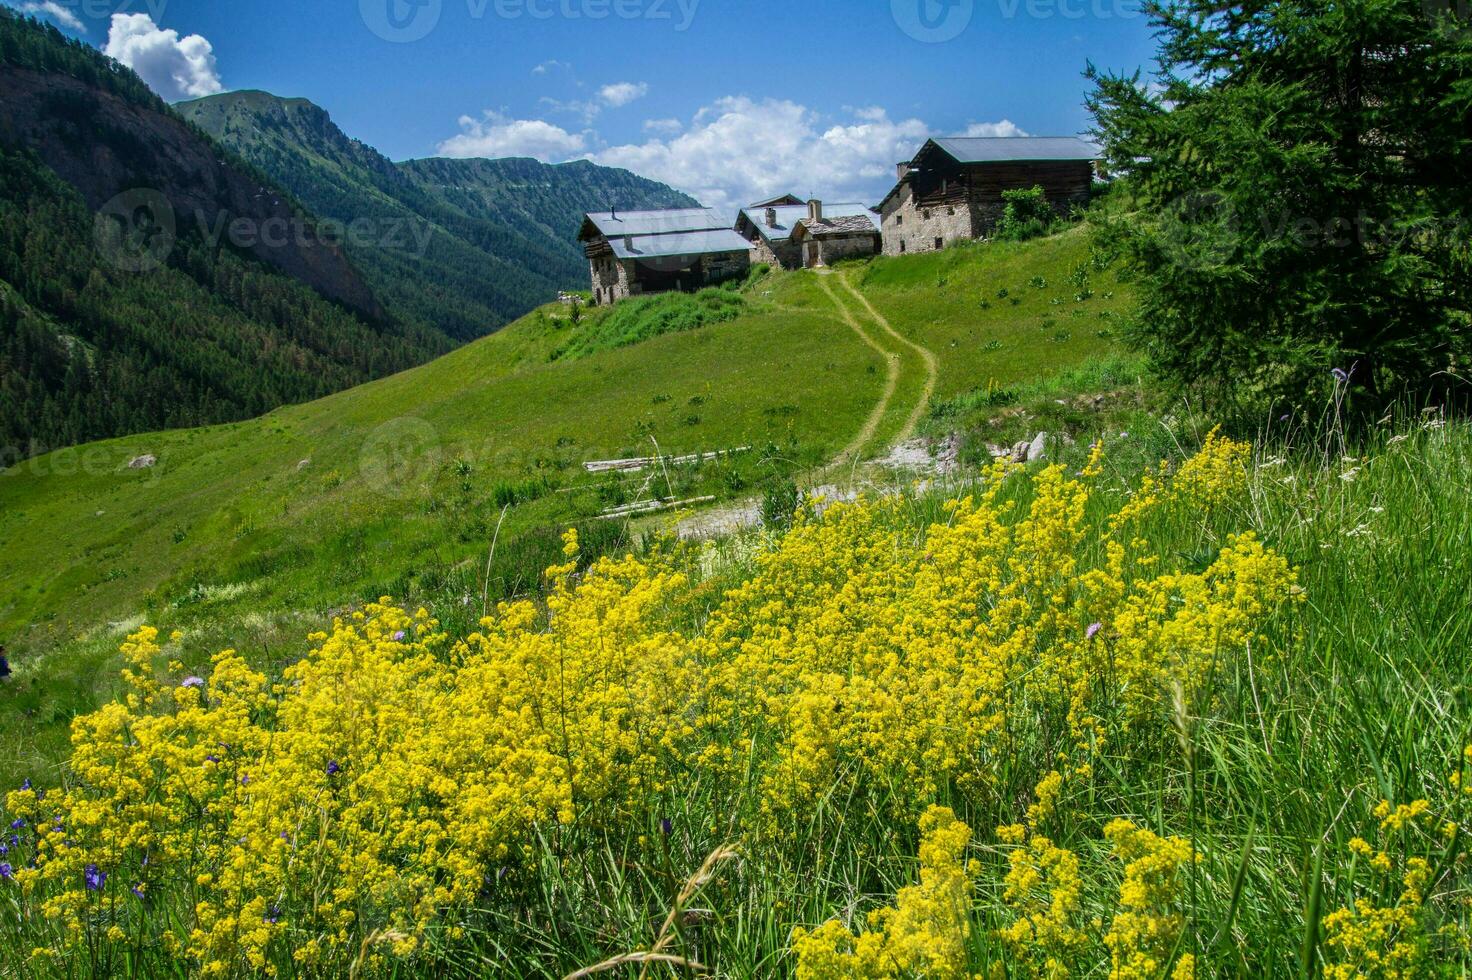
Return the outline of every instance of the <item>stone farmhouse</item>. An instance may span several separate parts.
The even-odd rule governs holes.
[[[691,291],[745,274],[750,265],[749,242],[732,230],[730,218],[712,209],[672,209],[654,211],[586,214],[578,237],[590,262],[593,302],[601,306],[626,297],[677,290]]]
[[[816,200],[803,204],[777,204],[761,202],[742,210],[737,217],[735,230],[750,243],[753,263],[768,263],[788,270],[829,264],[839,258],[877,254],[880,247],[880,230],[872,210],[866,205],[851,203],[828,205]]]
[[[1088,202],[1099,151],[1093,144],[1075,137],[963,137],[929,139],[910,161],[898,164],[898,183],[880,204],[884,255],[894,255],[938,250],[955,241],[983,238],[991,232],[1003,213],[1002,191],[1041,186],[1053,207],[1061,213]]]
[[[1089,201],[1099,150],[1093,144],[1075,137],[956,137],[928,139],[911,160],[897,165],[898,182],[877,208],[851,203],[829,205],[788,194],[748,205],[734,219],[712,208],[586,214],[578,236],[590,264],[593,303],[604,306],[626,297],[677,290],[692,291],[746,274],[752,264],[765,263],[786,269],[821,268],[845,258],[935,251],[957,241],[987,237],[1003,215],[1003,191],[1041,186],[1048,201],[1061,215]]]

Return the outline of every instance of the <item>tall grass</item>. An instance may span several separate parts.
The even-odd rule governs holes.
[[[603,312],[584,317],[575,336],[553,353],[553,359],[576,359],[598,352],[632,345],[667,334],[684,332],[734,319],[744,311],[745,303],[740,293],[730,286],[705,288],[695,293],[673,292],[624,300]]]
[[[1235,503],[1239,519],[1297,565],[1307,604],[1268,625],[1269,643],[1216,673],[1209,711],[1176,714],[1169,739],[1124,736],[1101,753],[1087,804],[1093,812],[1130,814],[1147,827],[1188,838],[1202,858],[1191,876],[1183,951],[1195,952],[1198,976],[1296,977],[1318,975],[1324,964],[1322,917],[1354,900],[1350,839],[1374,836],[1376,803],[1442,797],[1472,731],[1467,678],[1472,675],[1472,506],[1472,427],[1430,419],[1365,434],[1349,458],[1337,452],[1325,463],[1325,443],[1263,445],[1252,463],[1248,493]],[[712,806],[713,787],[697,777],[681,788],[668,833],[652,817],[646,833],[660,856],[654,863],[627,840],[576,833],[544,839],[546,858],[512,910],[485,909],[474,918],[477,953],[456,954],[452,967],[468,971],[495,961],[514,975],[554,977],[622,950],[646,949],[685,876],[736,833],[727,814]],[[788,951],[793,923],[813,926],[833,916],[856,923],[916,879],[915,830],[872,810],[855,813],[846,798],[819,796],[789,852],[736,863],[707,888],[678,949],[733,978],[785,975],[795,966]],[[973,856],[995,861],[990,828],[1017,819],[1051,747],[1021,744],[995,811],[967,815],[978,839]],[[1115,493],[1123,494],[1158,451],[1179,459],[1202,434],[1182,422],[1116,441],[1107,458]],[[1016,975],[996,932],[1006,924],[992,902],[979,901],[971,941],[976,975]],[[1204,566],[1212,556],[1202,527],[1185,514],[1146,529],[1159,548]],[[1090,863],[1108,863],[1098,828],[1083,822],[1059,839]],[[944,513],[936,492],[914,498],[899,534],[916,535]],[[1443,887],[1459,901],[1472,895],[1463,857],[1444,869]],[[1073,963],[1071,976],[1108,976],[1108,963]],[[830,812],[848,812],[844,833],[831,837],[822,830]],[[1462,975],[1465,964],[1424,964],[1422,975]],[[731,579],[747,574],[749,553],[736,548]]]
[[[1368,433],[1347,452],[1339,441],[1263,442],[1252,462],[1247,487],[1222,523],[1252,530],[1295,565],[1307,602],[1264,621],[1265,642],[1218,664],[1206,696],[1168,709],[1165,727],[1119,728],[1096,753],[1086,794],[1052,832],[1089,867],[1111,868],[1101,815],[1126,815],[1145,828],[1187,839],[1200,856],[1182,900],[1185,925],[1177,952],[1194,954],[1199,976],[1315,976],[1332,953],[1324,948],[1323,917],[1357,898],[1351,839],[1375,839],[1377,802],[1443,798],[1468,737],[1467,681],[1472,653],[1472,506],[1472,427],[1425,417]],[[507,866],[460,922],[465,935],[419,963],[423,975],[559,977],[594,964],[609,964],[611,976],[690,976],[701,963],[722,977],[782,976],[793,971],[792,930],[834,918],[857,923],[916,879],[916,828],[888,811],[886,796],[902,787],[867,786],[856,796],[851,778],[814,797],[782,848],[759,847],[734,856],[719,850],[744,838],[728,779],[696,768],[671,790],[664,805],[617,827],[549,822],[539,831],[530,863]],[[1061,747],[1058,728],[1039,723],[998,762],[995,791],[961,815],[975,831],[970,856],[994,866],[1001,857],[992,828],[1021,820],[1039,778]],[[1183,459],[1204,434],[1185,418],[1107,441],[1101,502],[1119,502],[1159,454]],[[702,558],[697,600],[681,610],[687,628],[698,631],[709,605],[749,575],[764,538],[756,531],[743,541],[721,542]],[[1187,570],[1204,568],[1214,557],[1219,528],[1191,512],[1161,511],[1141,529],[1163,557]],[[971,968],[982,976],[1017,970],[1001,941],[1000,882],[992,876],[978,886],[970,936]],[[915,495],[893,511],[895,540],[923,541],[928,526],[948,520],[942,499],[968,490],[964,484]],[[1449,918],[1432,924],[1465,930],[1469,880],[1458,842],[1451,838],[1435,887],[1451,900]],[[11,950],[0,967],[15,976],[38,969]],[[1107,976],[1108,963],[1068,963],[1074,976]],[[1424,975],[1460,975],[1450,962],[1424,964]],[[1083,918],[1111,912],[1091,895]],[[1064,457],[1070,467],[1084,465],[1084,447]],[[1392,898],[1400,885],[1388,879],[1379,898]]]

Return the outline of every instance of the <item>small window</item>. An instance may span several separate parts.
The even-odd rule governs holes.
[[[899,252],[902,254],[906,253],[907,249],[907,243],[902,239],[899,244]]]
[[[924,209],[922,212],[922,219],[928,221],[931,217],[931,213],[929,209]]]
[[[902,214],[896,216],[896,223],[895,221],[897,227],[903,226],[904,221],[904,217]]]
[[[955,211],[954,207],[947,207],[947,216],[955,216]]]
[[[943,238],[937,237],[934,241],[935,250],[943,250],[944,246],[944,242]]]

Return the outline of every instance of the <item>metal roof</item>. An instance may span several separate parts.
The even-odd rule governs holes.
[[[781,206],[773,208],[777,215],[777,228],[769,227],[766,223],[765,208],[744,208],[741,213],[757,230],[761,237],[768,241],[784,241],[789,239],[798,221],[807,218],[808,210],[806,205],[796,206]],[[871,214],[869,207],[862,204],[849,203],[829,204],[824,203],[823,208],[824,218],[867,216]]]
[[[693,209],[674,209],[609,213],[588,213],[585,219],[592,223],[600,233],[611,239],[617,236],[702,231],[729,228],[732,224],[729,214],[712,209],[697,208]]]
[[[728,227],[716,229],[633,236],[609,236],[609,244],[618,259],[634,259],[748,251],[751,243]]]
[[[933,139],[934,143],[960,163],[979,163],[1017,161],[1094,160],[1101,156],[1099,146],[1078,137],[952,137]]]
[[[752,209],[770,207],[798,205],[804,203],[801,199],[796,196],[789,193],[776,197],[756,202],[749,204],[747,210]]]

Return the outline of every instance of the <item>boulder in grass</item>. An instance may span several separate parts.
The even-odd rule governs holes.
[[[157,461],[156,456],[149,454],[145,454],[134,458],[127,464],[129,469],[144,469],[153,467]]]
[[[1040,432],[1035,437],[1027,448],[1026,453],[1026,460],[1030,462],[1046,458],[1047,454],[1047,449],[1048,433],[1044,432]]]

